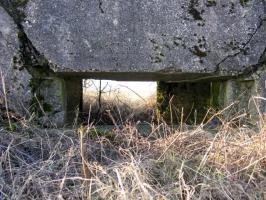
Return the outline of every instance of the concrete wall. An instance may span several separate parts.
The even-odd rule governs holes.
[[[4,9],[0,6],[0,111],[3,106],[6,97],[8,106],[10,110],[14,110],[21,115],[28,115],[29,113],[28,108],[29,110],[30,103],[32,96],[30,88],[30,82],[31,76],[27,70],[23,65],[23,61],[21,60],[20,43],[18,36],[19,30],[17,26],[12,19]]]
[[[258,63],[265,49],[266,40],[265,11],[265,0],[257,0],[244,1],[236,0],[227,1],[183,0],[143,0],[139,1],[133,0],[104,0],[86,1],[74,0],[70,1],[60,0],[36,0],[29,1],[25,9],[25,19],[22,25],[26,34],[38,51],[54,64],[52,69],[56,72],[82,72],[153,72],[176,73],[195,73],[225,76],[234,76],[253,69]]]
[[[6,84],[10,108],[25,117],[32,115],[36,116],[42,124],[62,124],[73,121],[82,96],[81,79],[86,78],[91,78],[121,80],[147,80],[160,81],[158,89],[161,96],[157,98],[163,112],[170,107],[167,103],[174,94],[172,101],[178,117],[183,106],[184,117],[191,121],[203,119],[206,110],[210,105],[219,108],[226,106],[234,101],[239,100],[240,104],[235,111],[250,107],[249,98],[256,94],[266,98],[265,85],[266,75],[265,71],[266,49],[266,4],[264,0],[241,1],[237,0],[225,1],[171,0],[145,0],[141,1],[131,0],[101,0],[97,1],[63,0],[6,0],[0,2],[0,65]],[[261,112],[266,112],[264,102],[260,101],[258,107]],[[4,95],[2,80],[0,102],[2,107]]]

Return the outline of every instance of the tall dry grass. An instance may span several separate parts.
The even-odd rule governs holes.
[[[135,124],[128,122],[120,126],[114,126],[112,131],[103,132],[90,123],[77,129],[47,129],[35,126],[26,122],[16,122],[16,130],[10,131],[1,125],[0,149],[1,153],[0,162],[0,199],[130,199],[187,199],[266,199],[266,128],[252,128],[242,125],[235,120],[221,120],[218,126],[210,130],[208,123],[193,127],[188,127],[184,125],[174,127],[165,123],[149,124],[150,128],[148,133],[145,137],[139,131]]]
[[[152,94],[148,97],[144,98],[137,93],[131,90],[127,93],[123,92],[121,93],[117,90],[103,90],[101,95],[99,95],[99,91],[90,90],[86,88],[83,93],[83,111],[82,111],[85,121],[89,114],[98,124],[114,124],[113,120],[117,122],[121,123],[125,121],[151,121],[155,114],[154,112],[156,109],[156,94]],[[110,118],[111,113],[113,119]]]

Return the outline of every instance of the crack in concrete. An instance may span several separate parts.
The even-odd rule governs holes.
[[[33,76],[37,74],[36,73],[42,66],[42,70],[48,75],[48,74],[52,74],[54,73],[52,69],[53,65],[37,50],[30,40],[25,32],[22,24],[24,19],[20,18],[15,18],[14,13],[19,13],[18,8],[11,4],[7,5],[11,7],[9,9],[0,2],[0,6],[5,10],[12,19],[18,31],[18,36],[17,36],[19,43],[19,48],[20,58],[19,58],[22,62],[22,68],[26,68],[29,73]],[[12,9],[13,13],[11,12]]]
[[[260,28],[261,28],[263,24],[266,20],[266,18],[261,19],[261,17],[259,23],[259,24],[255,30],[251,35],[249,39],[245,42],[242,48],[239,48],[239,51],[231,55],[228,55],[219,62],[216,66],[217,68],[216,67],[216,71],[217,73],[220,69],[220,65],[224,62],[229,58],[234,57],[245,51],[246,46],[248,45],[257,33]]]
[[[251,66],[250,68],[244,69],[242,76],[245,77],[251,76],[254,73],[258,71],[263,69],[264,71],[266,66],[265,67],[264,63],[266,60],[265,58],[266,54],[266,46],[265,48],[259,59],[259,62],[256,64]]]
[[[102,0],[98,0],[100,12],[103,14],[105,13],[102,7],[103,3]]]

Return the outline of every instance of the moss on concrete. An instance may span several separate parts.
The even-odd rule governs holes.
[[[169,84],[168,84],[165,82],[160,81],[158,82],[157,83],[157,114],[159,119],[162,118],[167,120],[168,121],[169,121],[168,117],[170,116],[169,99],[170,101],[169,94]]]
[[[45,78],[32,78],[29,85],[31,89],[31,93],[33,94],[33,97],[31,101],[30,111],[31,113],[35,113],[38,117],[44,116],[46,114],[53,114],[57,112],[64,111],[65,109],[65,93],[63,83],[63,79],[59,79],[59,78],[54,77],[49,79]]]
[[[211,99],[210,106],[215,109],[219,110],[221,107],[221,102],[223,102],[223,99],[220,98],[222,98],[221,95],[223,89],[222,84],[222,82],[212,82],[211,85]]]

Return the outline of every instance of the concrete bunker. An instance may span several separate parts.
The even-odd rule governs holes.
[[[158,0],[154,1],[146,0],[139,1],[131,0],[126,1],[120,0],[103,1],[100,5],[98,1],[63,1],[59,0],[49,1],[23,1],[11,0],[0,2],[0,65],[7,82],[11,107],[24,115],[24,111],[28,109],[43,121],[49,120],[57,124],[63,124],[67,122],[73,122],[81,105],[82,93],[82,79],[93,78],[98,79],[158,81],[158,97],[157,101],[159,113],[168,121],[180,121],[178,117],[169,117],[169,113],[176,112],[175,116],[180,116],[180,112],[184,111],[184,118],[189,122],[200,121],[208,107],[223,108],[235,101],[240,101],[230,112],[240,112],[245,109],[251,115],[258,112],[265,113],[265,103],[261,100],[256,106],[249,101],[252,96],[266,97],[265,83],[266,39],[265,0],[222,2],[194,1],[180,0],[172,1]],[[171,104],[177,106],[173,110]]]

